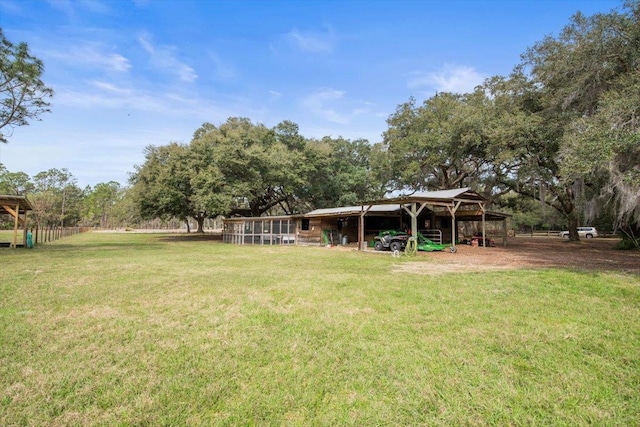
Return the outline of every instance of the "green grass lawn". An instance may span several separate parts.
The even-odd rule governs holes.
[[[430,261],[428,254],[411,259],[322,248],[238,246],[159,235],[85,233],[31,249],[0,250],[0,425],[275,425],[361,426],[542,425],[559,426],[594,425],[625,426],[640,425],[640,276],[553,270],[504,271],[478,274],[421,275],[395,272],[397,263]]]
[[[14,238],[14,230],[12,229],[10,230],[0,230],[0,242],[8,243],[12,243]],[[17,241],[18,245],[23,244],[24,236],[24,231],[23,229],[19,229],[17,235]]]

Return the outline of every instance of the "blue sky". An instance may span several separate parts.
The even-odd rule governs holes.
[[[388,116],[412,95],[420,102],[438,91],[467,92],[489,76],[509,74],[523,52],[546,35],[557,35],[577,10],[589,15],[621,7],[620,1],[304,1],[40,0],[0,0],[0,25],[11,42],[27,41],[32,54],[45,61],[44,82],[55,90],[50,113],[43,115],[42,120],[14,129],[8,144],[0,144],[0,161],[12,172],[24,171],[31,176],[51,168],[68,168],[82,187],[112,180],[126,185],[129,173],[144,161],[143,150],[146,145],[164,145],[173,141],[188,143],[196,129],[206,121],[219,125],[231,116],[242,116],[271,127],[284,120],[296,121],[304,137],[342,136],[349,139],[366,138],[372,143],[381,141]]]

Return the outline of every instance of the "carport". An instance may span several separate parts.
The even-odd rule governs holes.
[[[19,225],[22,225],[26,235],[27,223],[27,212],[34,209],[26,196],[0,195],[0,214],[9,214],[14,218],[13,239],[8,247],[17,248],[17,238]]]
[[[418,229],[417,219],[421,212],[427,207],[437,216],[451,217],[451,238],[452,246],[455,246],[456,238],[456,220],[480,220],[482,224],[482,234],[483,242],[486,237],[486,222],[488,213],[492,218],[500,218],[505,222],[503,241],[506,245],[506,215],[486,212],[486,199],[469,188],[455,189],[414,193],[407,195],[402,195],[366,202],[361,205],[358,246],[362,251],[364,243],[364,218],[374,205],[398,205],[411,217],[411,231],[413,236],[417,235]]]

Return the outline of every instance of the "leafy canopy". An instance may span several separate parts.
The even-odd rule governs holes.
[[[30,54],[27,44],[23,42],[15,45],[6,39],[0,27],[0,142],[8,143],[7,137],[11,135],[14,127],[28,125],[28,121],[33,119],[37,120],[41,114],[50,111],[47,99],[53,96],[53,90],[45,85],[41,78],[44,68],[42,61]]]

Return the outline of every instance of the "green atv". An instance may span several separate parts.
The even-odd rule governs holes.
[[[405,249],[409,235],[405,232],[394,230],[384,230],[380,231],[378,235],[374,237],[374,247],[376,251],[390,250],[394,252],[397,251],[401,251]]]

